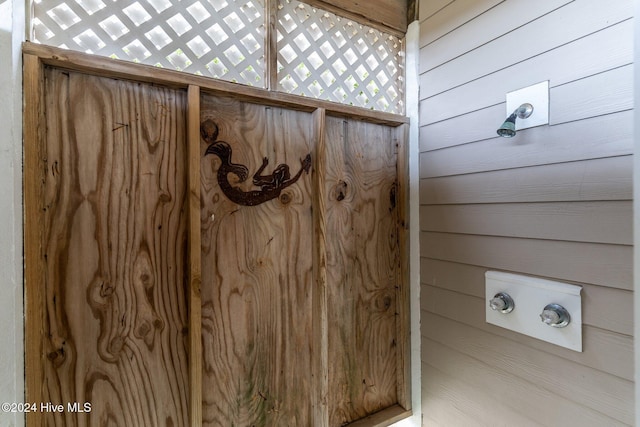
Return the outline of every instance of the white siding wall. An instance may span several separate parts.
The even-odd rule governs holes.
[[[633,1],[571,0],[420,0],[420,179],[422,371],[422,403],[424,426],[529,425],[613,426],[634,424],[632,209],[633,89]],[[583,285],[583,354],[568,350],[484,323],[484,272],[489,269],[506,270]],[[550,81],[550,125],[520,131],[514,139],[498,138],[495,131],[505,118],[505,93],[546,80]]]

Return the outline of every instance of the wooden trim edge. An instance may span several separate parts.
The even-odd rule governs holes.
[[[314,239],[316,243],[313,247],[313,255],[312,328],[314,350],[312,352],[312,408],[313,424],[317,426],[327,426],[329,422],[328,396],[329,390],[328,341],[328,322],[326,286],[327,282],[326,235],[326,206],[325,187],[326,165],[325,147],[326,111],[318,108],[313,114],[315,147],[313,172],[313,186],[312,207],[314,230]]]
[[[44,285],[46,268],[43,251],[43,239],[41,223],[43,209],[45,173],[42,127],[44,123],[43,102],[44,81],[42,65],[38,57],[31,55],[23,55],[23,85],[24,89],[23,112],[23,124],[24,164],[23,177],[24,193],[23,197],[24,241],[24,293],[25,315],[25,402],[34,402],[39,405],[42,400],[44,382],[43,347],[44,329]],[[39,412],[28,412],[26,418],[28,426],[41,426],[43,420]]]
[[[409,417],[413,415],[412,410],[406,409],[399,405],[395,405],[348,424],[346,425],[349,427],[385,427]]]
[[[231,96],[243,101],[286,107],[311,112],[319,108],[324,109],[327,115],[337,115],[392,126],[397,126],[409,122],[408,118],[400,115],[310,98],[239,84],[162,68],[68,50],[29,42],[24,42],[22,53],[38,57],[44,64],[103,77],[116,78],[162,85],[169,87],[185,89],[191,86],[198,86],[202,92],[211,92],[217,95]]]
[[[397,158],[397,174],[398,178],[397,187],[398,225],[398,244],[400,253],[399,262],[397,300],[397,333],[398,337],[397,348],[398,354],[397,377],[398,391],[397,389],[398,402],[402,407],[409,410],[412,406],[411,393],[411,340],[410,291],[410,267],[409,204],[409,135],[410,129],[409,125],[403,125],[395,129],[395,140],[398,145]]]
[[[200,88],[196,86],[189,86],[187,94],[187,128],[188,162],[188,212],[189,230],[188,234],[189,262],[189,300],[188,304],[189,310],[189,418],[191,427],[198,427],[202,425],[202,373],[203,369],[201,307],[201,248],[200,193]]]

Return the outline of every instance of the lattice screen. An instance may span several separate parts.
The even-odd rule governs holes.
[[[158,66],[255,86],[266,87],[265,70],[265,0],[33,0],[32,40],[39,43]],[[277,29],[277,48],[278,90],[378,110],[404,114],[404,48],[402,39],[294,0],[278,0]]]
[[[264,72],[265,68],[264,49],[265,25],[263,0],[183,0],[179,1],[161,0],[34,0],[33,40],[40,43],[188,72],[261,87],[265,86]]]
[[[278,73],[279,89],[291,93],[319,98],[373,109],[404,114],[404,53],[403,40],[396,37],[294,0],[280,0],[278,7]]]

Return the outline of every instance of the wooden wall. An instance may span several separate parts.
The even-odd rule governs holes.
[[[406,287],[406,180],[404,176],[406,127],[326,114],[325,108],[295,109],[203,92],[193,84],[184,89],[97,76],[44,65],[35,56],[25,55],[25,96],[32,108],[25,116],[26,301],[27,400],[64,405],[64,412],[28,414],[29,425],[213,425],[386,425],[411,414],[408,367],[408,291]],[[250,201],[273,189],[277,170],[285,181],[296,180],[268,200]],[[91,404],[91,412],[74,413],[66,405],[75,402]],[[246,192],[244,201],[235,199],[228,190]],[[206,123],[216,123],[216,131],[207,133]],[[230,159],[220,154],[220,147],[228,147]]]
[[[334,12],[339,15],[349,18],[355,18],[357,22],[361,22],[382,29],[383,31],[392,32],[403,36],[407,30],[409,16],[413,17],[414,14],[409,10],[411,3],[415,9],[415,4],[407,0],[375,0],[364,2],[345,0],[304,0],[304,2],[322,9]]]
[[[494,425],[498,412],[504,425],[631,425],[634,420],[633,380],[632,233],[632,1],[606,3],[596,0],[525,2],[514,0],[422,0],[420,4],[420,171],[422,376],[424,426]],[[484,272],[492,269],[540,276],[583,285],[583,353],[574,352],[484,323]],[[513,140],[497,137],[495,131],[505,118],[505,93],[546,80],[550,82],[550,125],[520,131]]]
[[[45,71],[46,146],[41,165],[45,172],[42,212],[26,212],[37,220],[28,224],[42,231],[42,253],[45,269],[41,283],[43,319],[27,318],[31,325],[41,321],[41,337],[26,336],[32,343],[40,338],[44,375],[39,401],[65,405],[63,413],[47,413],[48,425],[66,426],[85,425],[90,418],[95,425],[186,425],[188,421],[187,344],[187,311],[184,278],[186,271],[186,218],[184,214],[186,188],[185,97],[183,92],[118,80],[100,78],[50,68]],[[90,414],[77,414],[67,410],[68,402],[93,403]]]

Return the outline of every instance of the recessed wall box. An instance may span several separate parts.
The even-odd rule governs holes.
[[[582,346],[581,286],[574,285],[533,277],[494,271],[486,271],[485,276],[486,281],[485,292],[485,302],[486,322],[570,349],[581,352]],[[513,301],[514,308],[508,313],[491,307],[491,301],[500,293],[508,294]]]

